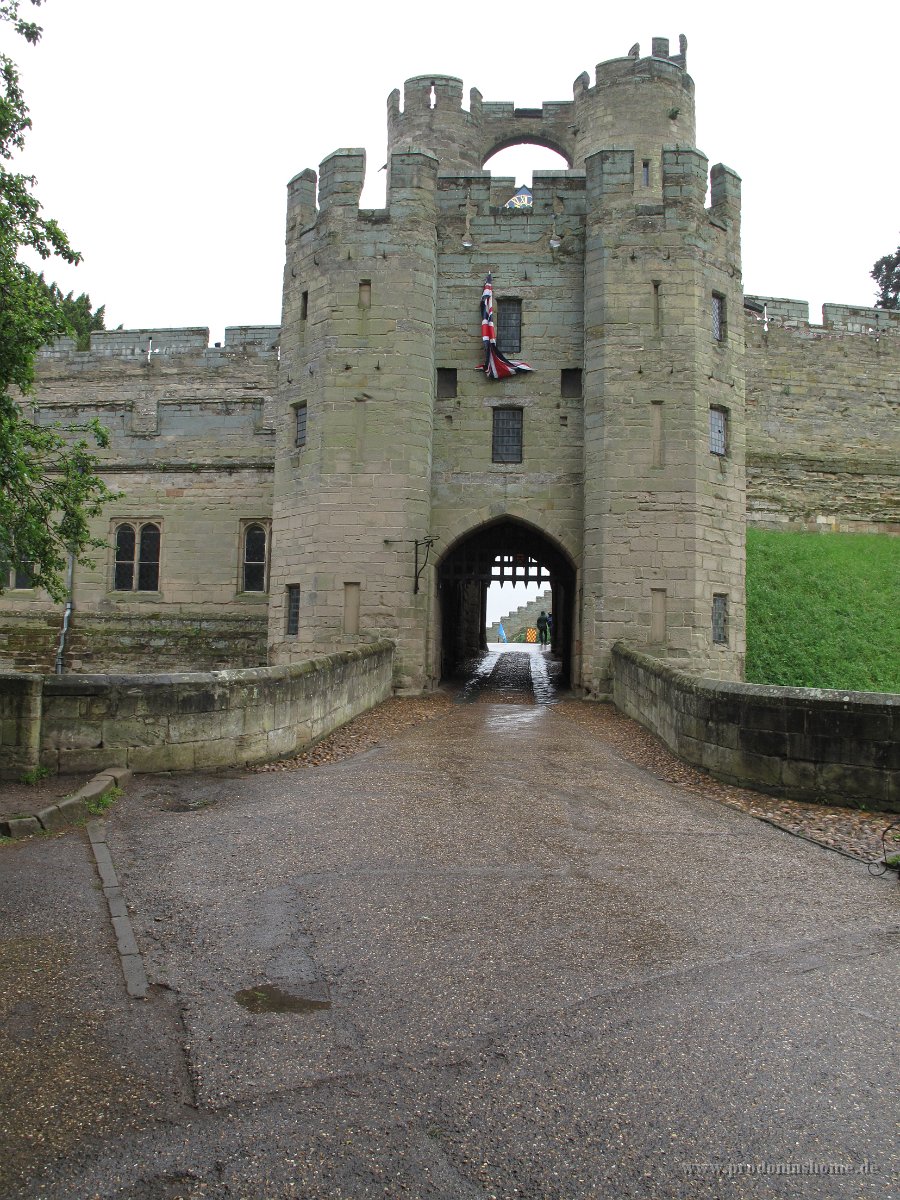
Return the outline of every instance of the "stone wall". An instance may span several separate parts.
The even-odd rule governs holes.
[[[809,325],[806,302],[753,296],[766,307],[767,319],[751,313],[746,322],[747,372],[747,519],[753,524],[771,528],[826,529],[856,532],[900,532],[900,435],[897,418],[900,411],[900,314],[847,306],[825,305],[822,326]]]
[[[277,356],[270,346],[277,330],[261,327],[227,331],[225,347],[202,348],[205,330],[112,331],[96,334],[91,352],[76,352],[64,340],[40,356],[36,397],[42,420],[98,418],[110,429],[113,444],[103,457],[105,478],[121,495],[93,526],[107,547],[95,554],[96,567],[75,572],[75,607],[64,659],[66,672],[249,667],[266,663],[266,623],[271,592],[245,593],[240,590],[240,530],[249,519],[271,520]],[[532,377],[487,386],[476,372],[459,371],[457,396],[434,400],[432,530],[444,545],[496,511],[495,479],[502,479],[505,511],[542,526],[577,562],[581,549],[584,401],[560,395],[554,364],[582,362],[582,320],[578,276],[580,225],[584,178],[572,172],[536,177],[535,193],[542,210],[559,209],[557,228],[550,218],[500,212],[489,203],[503,183],[485,176],[474,192],[455,178],[440,179],[442,248],[450,281],[439,295],[436,365],[449,366],[471,357],[473,332],[467,319],[479,281],[468,270],[452,214],[459,205],[473,204],[470,231],[484,241],[493,237],[504,290],[521,292],[529,302],[528,353],[539,369]],[[748,521],[767,527],[900,532],[900,453],[896,412],[900,404],[900,317],[877,310],[827,304],[823,326],[810,325],[806,302],[759,296],[768,318],[751,313],[746,325]],[[63,608],[30,589],[0,595],[0,661],[14,670],[53,671]],[[163,529],[163,583],[158,593],[116,592],[112,587],[112,530],[118,520],[157,519]],[[525,464],[514,468],[488,464],[491,407],[518,402],[526,409]],[[548,269],[534,259],[527,280],[517,275],[518,231],[546,238],[553,228],[573,238],[575,262]],[[375,533],[366,542],[366,556],[405,554],[404,587],[412,571],[411,541],[386,542]],[[336,596],[334,645],[347,644]],[[357,578],[335,545],[334,572]],[[361,437],[362,411],[367,403],[353,402],[354,437]],[[354,639],[363,642],[391,631],[369,625]],[[634,445],[649,444],[652,431],[636,428]],[[374,502],[369,507],[373,527],[385,520]],[[661,481],[676,468],[658,469]],[[392,425],[385,444],[397,439]]]
[[[38,356],[36,394],[39,422],[82,422],[95,417],[110,432],[110,448],[98,452],[101,475],[117,495],[90,527],[103,548],[90,552],[95,568],[75,566],[73,595],[74,609],[64,657],[65,671],[110,671],[197,670],[265,664],[267,592],[242,590],[242,530],[252,521],[271,526],[274,443],[273,399],[278,365],[276,327],[228,328],[223,346],[209,347],[207,329],[118,330],[93,333],[90,352],[76,352],[65,339]],[[20,588],[0,595],[0,660],[14,670],[53,671],[64,608],[42,593]],[[151,591],[114,589],[114,529],[122,522],[154,522],[161,530],[159,587]]]
[[[0,777],[18,777],[25,771],[38,765],[40,756],[41,701],[42,680],[38,677],[4,672],[0,672]]]
[[[880,810],[900,811],[900,696],[729,683],[687,675],[618,643],[613,652],[614,702],[619,709],[658,735],[680,757],[727,782],[799,800],[848,805],[860,804]]]
[[[542,610],[548,613],[552,613],[552,592],[548,589],[534,600],[511,611],[501,618],[508,640],[513,641],[516,636],[531,627],[536,627],[536,620]],[[488,642],[498,642],[498,621],[487,627],[486,638]]]
[[[59,772],[88,772],[120,764],[136,771],[204,769],[262,761],[293,753],[391,695],[393,645],[384,642],[284,667],[184,674],[47,676],[0,675],[0,730],[2,734],[0,775],[12,776],[38,764]]]
[[[75,610],[72,614],[65,642],[64,661],[66,673],[120,672],[135,673],[256,667],[266,662],[266,618],[264,601],[259,612],[248,615],[214,615],[203,612],[121,611],[98,612]],[[54,673],[63,613],[61,605],[55,611],[29,613],[20,606],[20,611],[3,613],[0,623],[0,657],[19,671]]]

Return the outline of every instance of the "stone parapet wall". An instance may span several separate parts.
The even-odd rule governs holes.
[[[159,354],[186,354],[205,355],[208,350],[212,351],[211,358],[215,359],[219,350],[256,353],[276,350],[280,335],[280,326],[235,326],[225,328],[224,343],[209,347],[209,329],[205,327],[177,327],[105,330],[92,332],[89,351],[77,351],[74,338],[63,337],[39,352],[38,361],[76,354],[82,360],[91,356],[143,357],[148,359]]]
[[[38,764],[40,755],[40,725],[42,681],[40,677],[0,671],[0,778],[16,777]]]
[[[257,762],[292,754],[391,695],[394,644],[385,641],[283,667],[181,674],[48,676],[0,674],[1,776],[9,777],[38,764],[60,772],[89,772],[120,764],[136,771],[194,770]]]
[[[658,735],[679,757],[706,770],[723,781],[795,799],[845,805],[860,804],[887,811],[900,811],[900,696],[894,695],[728,683],[689,675],[618,643],[613,650],[613,701],[619,709]]]

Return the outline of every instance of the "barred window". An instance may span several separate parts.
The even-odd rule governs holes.
[[[299,585],[287,585],[286,592],[286,634],[295,635],[299,633],[300,591]]]
[[[724,594],[714,594],[712,608],[712,641],[717,644],[728,644],[728,596]]]
[[[307,440],[307,404],[303,403],[295,406],[295,419],[294,442],[296,447],[301,447],[305,445]]]
[[[114,591],[157,591],[159,587],[159,574],[161,533],[160,526],[153,522],[132,524],[127,522],[118,525],[114,532],[115,557],[114,572]]]
[[[518,299],[498,299],[496,315],[497,321],[496,329],[498,349],[505,354],[521,352],[522,330],[522,301]]]
[[[715,341],[721,341],[725,340],[726,334],[726,304],[724,295],[717,293],[713,293],[712,300],[712,330]]]
[[[254,523],[245,526],[243,540],[243,592],[264,592],[266,588],[267,562],[267,530],[262,524]]]
[[[523,458],[523,410],[519,408],[495,408],[493,412],[492,461],[496,463],[521,463]]]
[[[709,452],[716,455],[725,456],[728,450],[727,437],[727,410],[719,407],[711,407],[709,411]]]

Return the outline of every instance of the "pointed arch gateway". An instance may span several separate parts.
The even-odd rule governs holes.
[[[486,648],[485,634],[487,591],[492,582],[541,583],[551,588],[554,620],[553,649],[562,662],[562,685],[570,685],[574,639],[576,571],[572,560],[559,543],[534,526],[514,517],[503,517],[480,526],[459,538],[447,549],[437,566],[441,678],[452,678],[468,658]]]

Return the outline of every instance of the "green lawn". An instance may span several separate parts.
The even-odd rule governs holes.
[[[884,535],[796,533],[749,529],[747,539],[747,682],[783,685],[900,693],[900,538]]]

